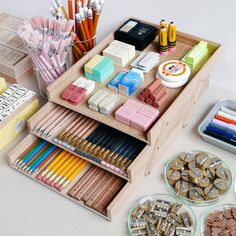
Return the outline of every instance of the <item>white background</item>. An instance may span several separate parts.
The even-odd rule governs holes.
[[[98,28],[98,42],[112,30],[118,27],[123,21],[132,16],[158,23],[163,18],[168,21],[175,20],[178,30],[214,41],[222,43],[226,49],[221,62],[217,64],[211,74],[211,86],[200,100],[195,114],[188,128],[179,134],[178,138],[173,141],[164,155],[160,157],[150,176],[146,177],[128,198],[126,204],[113,222],[109,223],[85,209],[61,197],[42,186],[16,172],[8,167],[5,154],[21,139],[23,135],[1,152],[0,157],[0,235],[7,236],[47,236],[51,235],[64,236],[68,235],[87,236],[104,236],[108,235],[117,236],[127,235],[127,214],[132,204],[139,198],[148,194],[166,192],[161,175],[163,170],[164,163],[179,152],[189,149],[203,149],[219,155],[232,167],[233,173],[236,165],[235,155],[203,142],[197,134],[197,126],[211,106],[220,98],[227,97],[236,100],[236,66],[235,62],[236,48],[236,30],[235,26],[236,18],[236,0],[200,0],[196,1],[186,0],[171,0],[167,1],[153,0],[106,0]],[[0,0],[0,10],[23,17],[29,17],[37,15],[47,15],[49,11],[50,0]],[[208,208],[194,208],[199,222],[198,229],[200,225],[202,214]],[[233,188],[223,202],[231,203],[235,201],[233,197]],[[34,87],[33,81],[28,81],[27,87]],[[199,231],[196,235],[200,235]]]

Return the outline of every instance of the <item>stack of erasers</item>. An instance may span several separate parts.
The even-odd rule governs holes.
[[[196,68],[202,61],[208,53],[208,43],[205,41],[201,41],[191,49],[182,59],[182,61],[186,63],[192,69]]]
[[[65,100],[66,100],[75,105],[76,105],[85,99],[95,88],[95,82],[82,77],[80,77],[70,85],[62,92],[61,97]]]
[[[143,82],[143,73],[141,70],[135,69],[130,70],[132,71],[122,71],[117,74],[108,84],[108,88],[118,93],[126,96],[130,96]]]
[[[129,44],[114,40],[108,47],[103,50],[103,54],[104,56],[109,58],[112,59],[115,64],[120,66],[123,67],[131,60],[135,57],[135,47]]]
[[[145,73],[148,73],[152,68],[158,64],[160,59],[160,55],[159,53],[151,52],[143,52],[131,63],[131,66],[132,68],[136,68],[141,70]]]
[[[105,115],[109,115],[113,110],[117,103],[118,103],[119,99],[116,95],[107,92],[107,91],[100,89],[93,95],[93,96],[89,98],[88,102],[89,106],[89,108],[95,111],[97,111]]]
[[[155,122],[159,115],[159,111],[149,106],[143,104],[137,101],[130,99],[128,99],[115,113],[115,119],[121,122],[136,128],[142,131],[145,131],[149,129],[151,125]]]
[[[139,94],[137,98],[142,101],[157,108],[161,106],[167,101],[168,97],[168,95],[166,87],[162,85],[160,80],[158,79],[156,79],[150,84]]]
[[[114,70],[114,66],[113,61],[109,58],[100,55],[96,55],[87,63],[85,64],[84,69],[86,78],[87,78],[96,82],[101,83],[107,79],[113,72]]]
[[[177,60],[170,60],[164,62],[158,67],[158,71],[157,72],[156,77],[161,79],[162,84],[169,88],[176,88],[180,87],[184,85],[188,82],[191,72],[190,67],[185,63],[181,61]]]

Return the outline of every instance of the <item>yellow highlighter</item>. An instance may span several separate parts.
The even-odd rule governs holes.
[[[176,43],[177,39],[175,38],[177,38],[176,33],[176,24],[175,26],[174,22],[172,22],[169,24],[168,31],[168,41],[169,51],[174,51],[176,48]]]
[[[167,30],[165,27],[161,27],[159,33],[159,50],[161,55],[164,55],[168,53],[168,45]]]

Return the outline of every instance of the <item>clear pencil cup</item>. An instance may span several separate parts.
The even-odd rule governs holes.
[[[81,41],[76,38],[72,45],[71,44],[70,57],[72,62],[75,63],[79,60],[91,50],[93,49],[96,44],[96,35],[91,38],[92,39]]]
[[[39,88],[39,92],[42,97],[47,98],[47,90],[46,92],[47,87],[51,84],[57,79],[70,67],[70,63],[65,62],[64,64],[54,67],[45,68],[35,67],[36,78],[38,87]]]

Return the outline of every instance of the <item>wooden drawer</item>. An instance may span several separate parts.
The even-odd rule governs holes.
[[[128,182],[134,182],[134,180],[139,179],[139,178],[144,176],[145,172],[145,166],[146,166],[149,159],[147,158],[149,157],[151,153],[151,147],[144,143],[145,147],[143,149],[127,169],[127,176],[122,175],[118,173],[113,170],[102,165],[95,161],[84,156],[80,157],[84,159],[95,165],[96,165],[126,180],[128,180]],[[34,135],[39,137],[64,149],[76,155],[78,155],[76,151],[73,151],[70,149],[57,143],[54,138],[66,127],[62,126],[61,127],[61,128],[55,136],[47,138],[34,131],[34,128],[36,125],[42,118],[56,107],[56,104],[49,102],[46,104],[36,113],[28,120],[28,128],[30,132]]]
[[[20,170],[14,165],[15,160],[20,156],[20,154],[24,152],[37,138],[36,136],[29,134],[26,138],[19,143],[8,155],[8,157],[9,165],[13,168],[41,184],[47,187],[68,199],[69,199],[78,204],[83,206],[84,207],[101,216],[110,221],[116,215],[128,196],[128,195],[134,186],[129,183],[126,181],[124,181],[124,185],[118,193],[109,204],[106,209],[106,213],[102,213],[88,206],[81,201],[79,201],[73,198],[68,195],[68,191],[72,188],[85,172],[88,169],[86,169],[75,178],[64,190],[60,192],[38,180],[36,177],[37,174],[31,175],[27,174],[27,173]],[[90,166],[85,167],[89,169]],[[115,176],[119,179],[121,177]],[[46,162],[45,167],[47,164]]]

